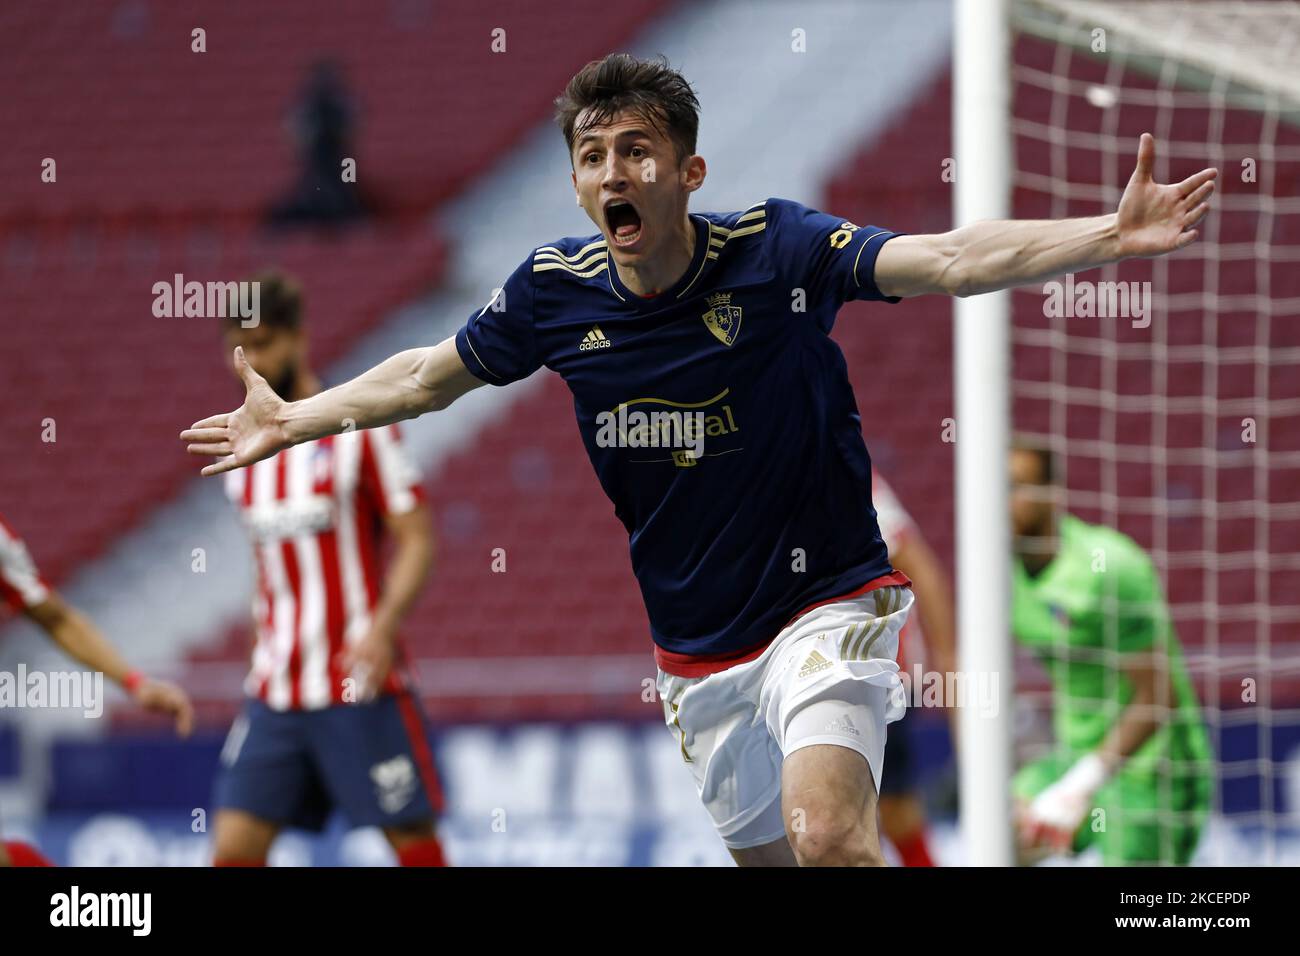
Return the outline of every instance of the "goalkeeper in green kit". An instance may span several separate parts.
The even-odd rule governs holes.
[[[1191,860],[1211,802],[1213,754],[1152,561],[1133,540],[1116,531],[1084,522],[1056,508],[1053,454],[1022,443],[1011,453],[1011,505],[1014,537],[1012,628],[1018,641],[1033,650],[1048,672],[1053,692],[1054,753],[1022,768],[1013,782],[1021,860],[1028,863],[1051,851],[1078,851],[1096,845],[1106,865],[1185,865]]]

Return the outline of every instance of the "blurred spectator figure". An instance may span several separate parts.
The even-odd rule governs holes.
[[[350,149],[354,111],[336,64],[331,61],[321,61],[314,66],[300,105],[291,117],[291,130],[298,142],[300,165],[299,179],[289,194],[271,210],[271,222],[280,225],[307,223],[339,223],[363,218],[368,212],[357,183],[343,181],[343,160],[353,154]]]

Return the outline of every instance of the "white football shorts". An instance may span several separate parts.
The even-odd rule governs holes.
[[[666,719],[721,839],[730,849],[744,849],[784,839],[786,833],[781,805],[781,771],[784,758],[800,748],[817,744],[834,744],[855,750],[867,760],[879,794],[887,724],[900,719],[906,711],[906,697],[896,662],[899,636],[914,600],[910,587],[884,586],[857,597],[813,608],[783,629],[758,658],[704,677],[680,677],[658,670],[657,687]]]

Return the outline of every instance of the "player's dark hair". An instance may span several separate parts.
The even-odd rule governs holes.
[[[270,328],[296,330],[301,326],[302,314],[302,295],[298,282],[276,269],[267,269],[251,277],[248,281],[258,283],[258,322]],[[237,308],[227,308],[226,325],[240,325],[244,320]]]
[[[1056,453],[1045,443],[1030,438],[1018,436],[1012,439],[1011,448],[1013,452],[1022,452],[1034,455],[1039,460],[1041,479],[1041,483],[1045,485],[1051,485],[1055,483],[1057,475]]]
[[[666,58],[640,59],[625,53],[614,53],[588,63],[568,83],[563,93],[555,101],[555,119],[564,134],[571,157],[576,142],[592,127],[607,123],[620,111],[629,110],[641,116],[676,144],[679,162],[696,151],[700,105],[696,94],[686,79],[670,67]],[[579,125],[578,117],[588,110]]]

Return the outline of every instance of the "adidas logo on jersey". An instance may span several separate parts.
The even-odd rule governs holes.
[[[587,351],[611,347],[612,343],[606,337],[598,326],[594,326],[583,339],[579,346],[579,351]]]
[[[817,651],[813,650],[802,666],[797,677],[802,678],[807,677],[833,666],[833,662],[827,659]]]

